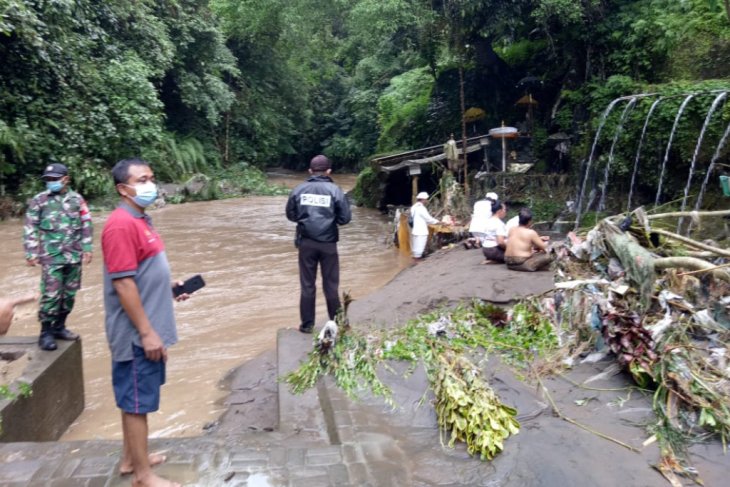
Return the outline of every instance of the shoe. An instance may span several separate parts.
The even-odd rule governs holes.
[[[64,327],[62,328],[52,328],[52,333],[54,338],[56,339],[70,341],[75,341],[79,339],[79,335],[75,333]]]
[[[303,325],[300,325],[299,327],[299,331],[303,333],[311,334],[313,331],[313,325],[307,326]]]
[[[49,331],[42,331],[39,338],[38,343],[39,347],[43,350],[50,351],[56,350],[57,346],[53,334]]]

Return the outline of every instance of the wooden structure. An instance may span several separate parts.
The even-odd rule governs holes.
[[[410,177],[411,175],[412,198],[419,192],[418,187],[419,176],[423,173],[424,166],[428,166],[436,162],[445,161],[447,156],[442,145],[441,145],[393,154],[372,159],[371,163],[376,171],[388,174],[403,170],[407,170]],[[488,144],[488,136],[484,135],[478,137],[474,137],[467,139],[467,154],[479,151]],[[459,155],[463,154],[462,141],[456,141],[457,153]]]

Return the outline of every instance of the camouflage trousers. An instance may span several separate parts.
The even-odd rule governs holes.
[[[74,264],[43,265],[40,289],[41,295],[39,313],[40,324],[52,325],[58,322],[63,322],[65,317],[72,311],[74,305],[76,293],[80,288],[82,263]]]

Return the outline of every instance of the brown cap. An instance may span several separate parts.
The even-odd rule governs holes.
[[[331,169],[332,165],[331,161],[327,157],[323,155],[316,155],[310,162],[310,170],[317,172],[323,172],[329,169]]]

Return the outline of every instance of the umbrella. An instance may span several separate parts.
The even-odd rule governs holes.
[[[483,119],[486,115],[486,113],[483,109],[475,107],[471,107],[464,112],[464,118],[467,123],[475,122],[475,121]]]
[[[527,94],[519,99],[515,104],[518,105],[538,105],[539,103],[533,98],[531,94]]]

